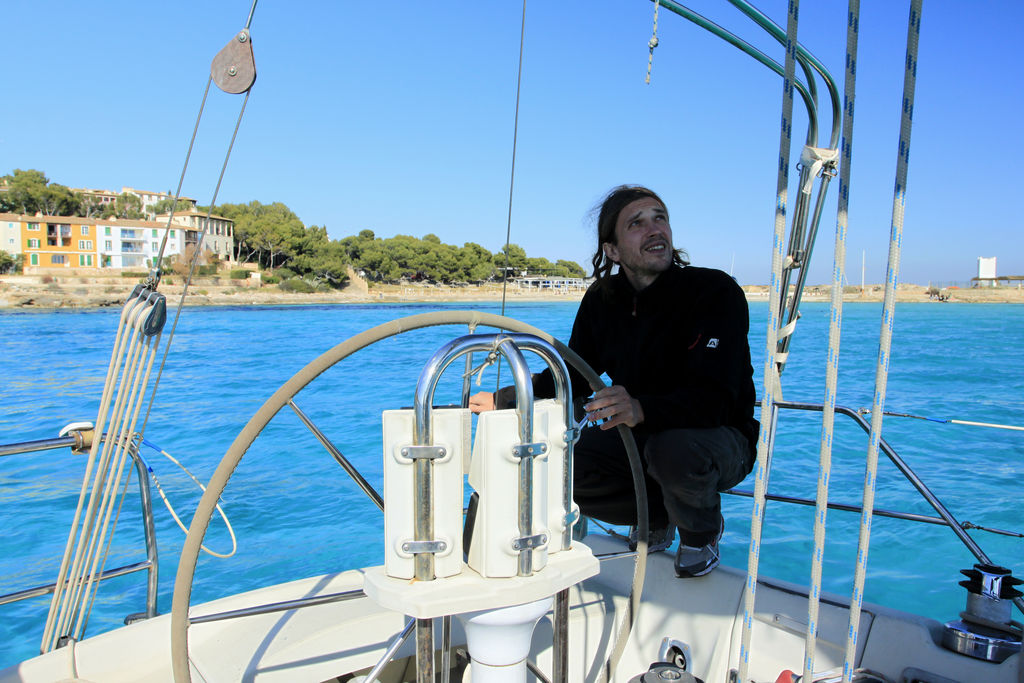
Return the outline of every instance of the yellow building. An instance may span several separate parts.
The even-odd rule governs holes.
[[[95,268],[99,266],[97,258],[97,232],[95,219],[60,216],[18,216],[21,227],[21,251],[24,255],[23,265],[26,269],[33,268],[47,269],[62,268]]]

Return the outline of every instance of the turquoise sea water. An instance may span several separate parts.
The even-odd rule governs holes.
[[[273,391],[315,356],[351,335],[394,318],[439,309],[436,305],[357,305],[325,307],[201,308],[183,312],[145,437],[182,460],[205,482],[239,430]],[[238,534],[239,550],[231,560],[200,557],[192,603],[277,582],[382,562],[382,516],[289,410],[281,412],[257,440],[229,484],[223,504]],[[1024,305],[907,304],[898,306],[886,409],[934,417],[1024,425]],[[117,320],[115,311],[0,313],[0,443],[53,437],[69,421],[94,420]],[[1024,532],[1020,492],[1024,469],[1024,433],[887,417],[883,435],[959,520]],[[318,378],[295,401],[380,490],[380,410],[410,405],[417,375],[433,350],[466,328],[446,327],[411,333],[356,354]],[[54,581],[85,460],[64,450],[0,458],[0,594]],[[875,517],[865,599],[946,621],[964,608],[959,571],[975,561],[946,528]],[[881,304],[845,305],[838,403],[858,409],[872,404]],[[809,580],[812,508],[769,502],[762,545],[761,573],[803,584]],[[782,414],[770,492],[814,498],[821,415],[788,411]],[[829,317],[827,304],[805,304],[783,380],[785,400],[822,402]],[[0,669],[38,651],[49,598],[0,606]],[[830,499],[859,505],[867,437],[848,420],[838,417]],[[825,589],[848,595],[855,560],[859,514],[830,510]],[[145,605],[142,573],[105,582],[91,616],[90,633],[108,629]],[[160,545],[160,611],[167,611],[183,535],[156,498],[157,534]],[[749,498],[725,497],[724,562],[745,568],[749,536]],[[882,455],[875,504],[880,508],[930,514],[930,509]],[[143,453],[186,523],[199,498],[193,484],[161,455],[147,448]],[[567,340],[576,306],[572,303],[514,304],[507,313]],[[107,568],[144,559],[134,487],[125,504]],[[1024,540],[975,531],[973,536],[994,560],[1024,577]],[[751,343],[756,386],[760,392],[767,304],[752,303]],[[205,544],[221,552],[231,546],[223,525],[215,518]],[[458,401],[457,379],[444,383],[439,402]],[[498,313],[497,304],[478,304],[476,309]]]

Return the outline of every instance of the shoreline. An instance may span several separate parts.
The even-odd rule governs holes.
[[[382,285],[370,287],[358,281],[340,290],[312,293],[285,292],[272,285],[254,286],[246,281],[227,283],[202,277],[191,284],[185,306],[333,305],[379,303],[444,303],[501,301],[502,285],[489,285],[456,287],[429,285]],[[0,310],[46,310],[103,308],[122,305],[137,283],[134,279],[106,278],[27,276],[0,276]],[[1010,287],[942,290],[945,301],[930,297],[926,287],[902,283],[897,286],[896,302],[904,303],[1024,303],[1024,290]],[[512,285],[507,289],[506,301],[535,302],[579,302],[584,292],[557,292],[520,289]],[[884,288],[880,285],[869,285],[862,292],[860,287],[845,287],[844,303],[866,302],[877,303],[883,302]],[[831,286],[807,286],[803,296],[803,302],[829,302]],[[748,302],[769,301],[769,291],[766,285],[749,285],[743,287]],[[178,306],[183,286],[165,281],[159,290],[167,297],[169,306]]]

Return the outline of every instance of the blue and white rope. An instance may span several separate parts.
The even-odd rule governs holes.
[[[779,330],[779,312],[782,294],[781,289],[791,142],[793,99],[793,87],[796,61],[799,0],[790,0],[788,8],[787,31],[777,191],[769,300],[769,312],[766,339],[766,351],[764,367],[764,389],[761,406],[761,428],[758,440],[754,495],[743,623],[738,671],[738,683],[746,681],[749,667],[751,634],[767,484],[766,469],[776,418],[776,396],[781,389],[776,355]]]
[[[809,681],[813,680],[825,539],[828,496],[830,477],[842,318],[843,284],[845,276],[846,243],[848,224],[849,188],[851,169],[856,72],[859,20],[859,0],[849,0],[842,141],[840,148],[839,193],[835,240],[833,278],[831,296],[829,341],[826,372],[826,385],[824,399],[814,529],[814,542],[808,610],[808,627],[805,645],[805,654],[802,680]]]
[[[894,319],[895,293],[902,243],[902,237],[916,75],[922,0],[912,0],[908,23],[907,48],[900,134],[893,202],[891,232],[882,322],[880,333],[879,348],[863,496],[863,505],[853,591],[851,597],[849,631],[846,648],[842,683],[849,683],[852,679],[856,652],[866,570],[877,473],[878,449],[881,434]]]

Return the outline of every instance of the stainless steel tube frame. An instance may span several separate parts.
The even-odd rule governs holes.
[[[501,352],[511,367],[516,394],[520,441],[524,444],[533,444],[533,402],[532,379],[527,365],[520,352],[520,347],[538,353],[547,364],[555,378],[556,398],[562,402],[566,424],[572,424],[572,399],[568,371],[563,360],[553,346],[537,337],[523,334],[464,335],[450,342],[435,352],[424,368],[417,383],[414,405],[415,423],[414,446],[432,446],[430,413],[437,383],[444,370],[459,357],[476,351]],[[416,462],[416,541],[433,541],[433,515],[429,507],[432,491],[432,464],[427,457]],[[519,530],[523,538],[532,536],[532,457],[522,457],[520,461]],[[563,502],[567,511],[571,509],[571,439],[567,439],[564,473],[562,484]],[[415,574],[418,580],[433,580],[433,556],[429,553],[416,554]],[[520,550],[518,574],[522,576],[532,575],[532,548]],[[571,541],[571,530],[567,524],[562,535],[562,548],[568,548]]]

